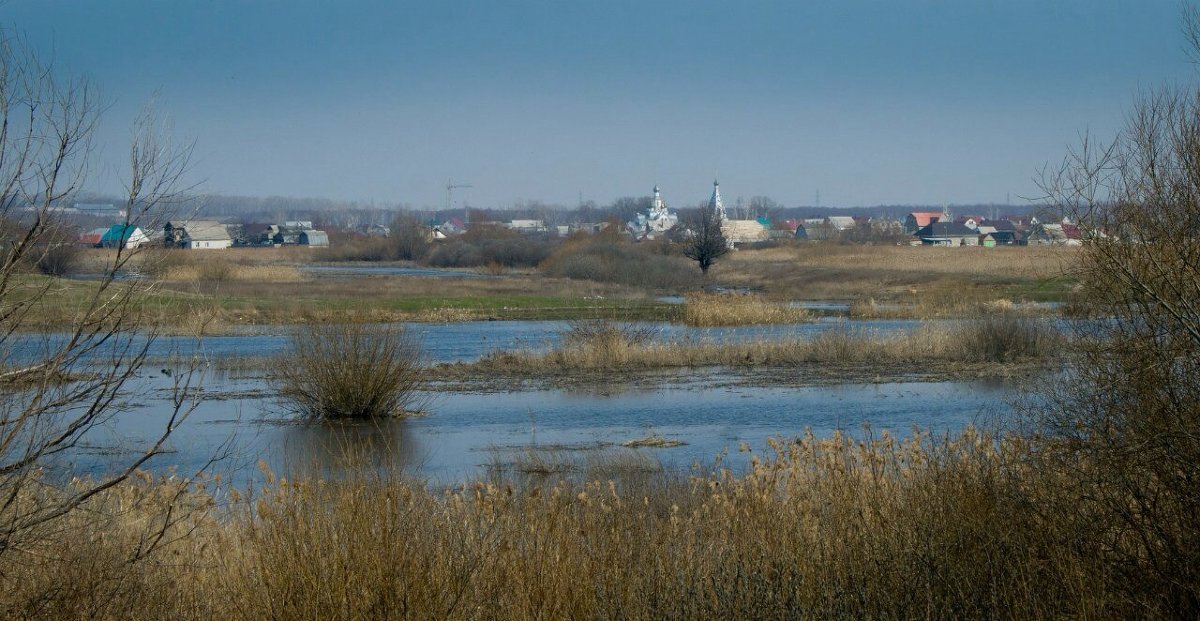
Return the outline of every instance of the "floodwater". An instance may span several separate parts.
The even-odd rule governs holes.
[[[570,321],[474,321],[470,322],[401,324],[416,338],[424,353],[426,363],[463,362],[475,361],[492,352],[521,350],[547,351],[560,345],[563,333],[571,328]],[[882,335],[915,331],[923,327],[948,325],[952,322],[908,320],[849,320],[845,318],[828,317],[810,323],[704,328],[697,328],[665,322],[637,322],[628,324],[631,328],[648,330],[659,342],[739,342],[759,339],[778,340],[810,337],[833,329]],[[289,334],[304,327],[270,326],[250,326],[240,334],[207,336],[199,339],[187,336],[158,336],[150,345],[147,355],[152,361],[161,361],[177,356],[189,358],[195,354],[210,361],[232,356],[269,357],[284,355],[289,346]],[[62,344],[63,336],[53,335],[24,335],[11,339],[13,361],[34,359],[46,346]],[[100,349],[93,357],[103,359],[112,350]]]
[[[207,469],[238,485],[261,482],[260,460],[277,473],[308,467],[336,469],[346,453],[360,454],[372,465],[398,469],[442,486],[482,477],[489,465],[512,462],[535,448],[565,456],[582,455],[655,434],[684,444],[673,448],[629,448],[663,463],[668,469],[685,471],[695,464],[711,464],[719,454],[728,453],[722,463],[737,468],[748,459],[738,448],[744,444],[762,454],[768,438],[793,438],[810,428],[820,437],[840,429],[860,434],[864,426],[906,435],[915,427],[935,433],[956,431],[973,422],[1006,416],[1011,387],[994,383],[891,383],[809,387],[754,387],[722,382],[720,372],[646,388],[596,387],[585,391],[531,390],[503,393],[456,392],[429,394],[423,416],[359,424],[300,423],[289,420],[258,378],[207,381],[205,391],[209,395],[168,440],[168,453],[157,458],[150,467],[158,472],[173,467],[182,474],[200,468],[215,454],[224,458]],[[171,379],[157,370],[131,381],[128,409],[86,437],[86,448],[56,465],[64,471],[100,473],[113,469],[158,437],[171,411]]]
[[[288,417],[257,370],[203,378],[204,397],[190,418],[168,439],[168,452],[152,461],[151,469],[192,472],[216,455],[223,458],[206,469],[243,486],[261,481],[260,461],[279,473],[302,467],[337,468],[339,454],[361,453],[371,465],[399,469],[443,486],[483,476],[489,465],[512,463],[535,449],[582,460],[600,450],[634,450],[678,471],[709,463],[725,452],[723,463],[737,468],[746,462],[742,444],[762,453],[768,438],[794,438],[810,428],[820,437],[841,429],[857,434],[865,425],[906,435],[915,427],[936,433],[956,431],[977,420],[1006,417],[1014,390],[1004,383],[889,383],[828,386],[746,386],[717,370],[673,372],[632,387],[605,384],[573,390],[532,388],[507,392],[448,391],[424,393],[423,416],[369,423],[328,424],[296,421]],[[213,361],[232,356],[286,356],[289,327],[256,327],[243,334],[203,338],[162,337],[151,343],[149,362],[127,386],[122,412],[85,437],[84,447],[54,465],[60,473],[104,473],[123,464],[157,437],[170,415],[174,367],[164,361],[171,355],[199,354]],[[424,347],[428,362],[474,361],[494,350],[546,350],[557,346],[572,323],[559,321],[484,322],[406,325]],[[833,318],[811,323],[700,329],[666,323],[638,323],[661,341],[732,341],[805,337],[829,330],[867,331],[882,334],[911,331],[939,323],[911,321],[858,321]],[[678,447],[621,449],[623,443],[653,435],[682,443]],[[29,336],[28,356],[42,337]],[[92,363],[104,363],[99,353]]]

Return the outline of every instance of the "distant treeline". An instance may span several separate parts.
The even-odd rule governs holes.
[[[548,226],[611,221],[628,222],[651,207],[651,196],[621,197],[604,206],[590,200],[573,206],[529,200],[502,207],[439,209],[415,208],[408,203],[344,201],[322,198],[284,197],[280,196],[256,197],[208,194],[198,195],[180,208],[180,218],[194,215],[219,219],[229,223],[276,222],[289,220],[311,220],[317,228],[364,229],[373,225],[390,225],[400,214],[411,215],[429,223],[441,223],[455,218],[466,219],[476,222],[506,222],[515,219],[541,220]],[[747,200],[736,198],[727,201],[726,208],[731,218],[751,218],[766,217],[774,221],[835,216],[860,216],[902,219],[912,211],[940,211],[944,205],[886,205],[850,207],[784,206],[765,196],[754,196]],[[1025,216],[1038,210],[1036,205],[988,204],[947,205],[955,215],[978,215],[988,217]],[[118,199],[104,195],[88,194],[85,202],[120,203]],[[686,210],[697,205],[678,201],[667,203],[672,210]]]

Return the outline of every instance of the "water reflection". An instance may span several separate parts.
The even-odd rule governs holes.
[[[391,474],[411,474],[419,471],[426,460],[421,444],[411,429],[409,419],[393,418],[372,421],[310,422],[282,424],[273,441],[278,447],[278,451],[267,463],[277,473],[303,473],[328,478],[335,477],[348,470],[365,470]]]

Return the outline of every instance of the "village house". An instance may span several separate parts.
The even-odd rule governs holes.
[[[987,247],[1024,245],[1024,239],[1019,233],[1014,230],[994,230],[980,235],[980,245]]]
[[[514,219],[507,223],[505,227],[523,234],[530,234],[546,232],[547,228],[543,220],[537,219]]]
[[[301,231],[298,238],[298,245],[314,247],[328,247],[330,244],[327,232],[313,229],[307,229]]]
[[[264,233],[273,245],[295,245],[317,247],[326,247],[330,246],[328,234],[324,231],[318,230],[313,227],[312,221],[286,221],[281,225],[270,225]]]
[[[932,222],[916,232],[916,236],[923,245],[956,246],[978,246],[980,242],[980,237],[977,231],[955,222]]]
[[[1030,227],[1027,239],[1028,245],[1054,245],[1077,246],[1082,244],[1082,231],[1077,225],[1067,222],[1057,224],[1051,223],[1040,223]]]
[[[945,214],[940,211],[936,212],[915,212],[909,213],[904,222],[904,229],[905,233],[915,235],[920,230],[932,223],[941,221],[945,218]]]
[[[857,223],[854,217],[844,216],[828,216],[825,220],[832,230],[839,232],[855,228]]]
[[[194,249],[224,249],[232,246],[233,241],[225,225],[213,220],[192,220],[188,221],[172,221],[167,223],[164,228],[164,241],[167,246]]]
[[[83,246],[90,247],[99,247],[102,239],[109,229],[104,227],[100,228],[92,229],[79,235],[78,239],[78,243]]]
[[[123,247],[129,249],[136,248],[151,242],[150,237],[146,235],[141,228],[133,224],[114,224],[101,235],[98,245],[105,248],[112,248]]]

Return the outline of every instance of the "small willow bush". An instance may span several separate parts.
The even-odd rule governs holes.
[[[291,334],[291,355],[284,357],[274,367],[271,380],[285,408],[302,417],[324,419],[360,419],[400,415],[412,409],[422,376],[420,346],[399,326],[352,322],[314,326],[309,330],[297,330]]]

